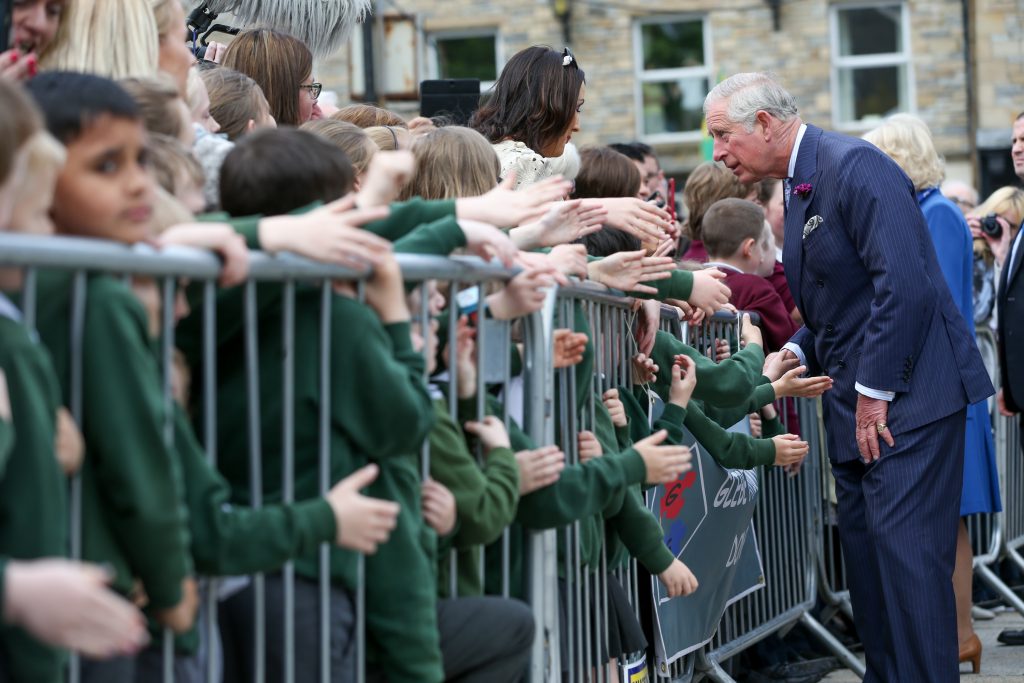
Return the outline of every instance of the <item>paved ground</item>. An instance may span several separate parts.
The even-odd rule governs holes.
[[[996,637],[1004,628],[1024,629],[1024,619],[1016,611],[1005,611],[997,614],[996,620],[975,622],[975,629],[983,643],[983,649],[980,675],[976,676],[970,674],[970,665],[965,663],[961,667],[961,683],[1017,682],[1024,683],[1024,646],[1005,646],[997,642]],[[854,683],[861,680],[847,670],[832,673],[823,680],[827,683]]]

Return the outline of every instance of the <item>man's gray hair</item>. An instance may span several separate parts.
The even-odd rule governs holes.
[[[711,103],[718,100],[727,100],[727,115],[730,121],[741,124],[748,132],[753,130],[757,112],[763,110],[781,121],[787,121],[798,115],[798,110],[794,97],[780,85],[773,74],[768,72],[737,73],[716,85],[706,97],[703,109],[706,116]]]

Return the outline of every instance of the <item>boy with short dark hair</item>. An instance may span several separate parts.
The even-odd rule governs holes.
[[[732,291],[731,302],[738,310],[759,313],[767,351],[779,351],[796,331],[797,327],[778,293],[767,278],[772,273],[775,262],[775,247],[770,225],[765,221],[763,209],[755,203],[741,199],[727,198],[714,203],[703,218],[703,241],[709,257],[708,267],[717,267],[726,273],[726,283]]]

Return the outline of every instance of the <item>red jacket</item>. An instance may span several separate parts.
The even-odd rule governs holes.
[[[740,272],[727,268],[721,268],[726,274],[725,284],[732,290],[731,303],[741,311],[757,312],[760,316],[766,352],[779,351],[798,329],[781,297],[767,278]]]

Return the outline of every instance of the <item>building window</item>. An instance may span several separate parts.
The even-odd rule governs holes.
[[[499,55],[499,43],[497,32],[491,28],[475,31],[441,32],[431,33],[428,38],[428,60],[430,77],[441,79],[475,78],[480,80],[482,91],[491,87],[496,79],[502,62]]]
[[[913,110],[913,79],[909,40],[908,6],[901,3],[863,6],[834,6],[831,13],[832,56],[832,90],[834,105],[834,124],[842,128],[861,128],[889,114]]]
[[[699,138],[703,115],[702,106],[711,84],[711,56],[710,35],[705,17],[676,17],[639,20],[634,26],[634,43],[637,89],[636,93],[637,109],[641,114],[637,123],[638,133],[641,137],[655,141]]]

